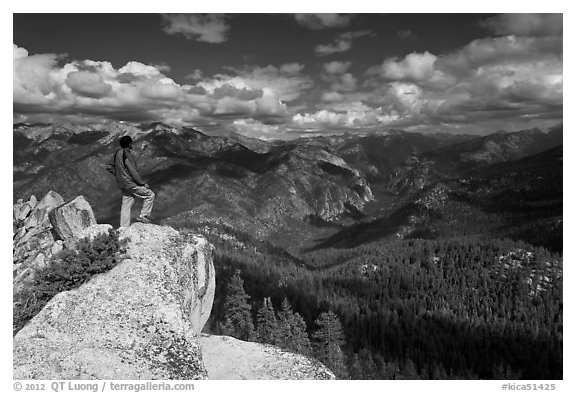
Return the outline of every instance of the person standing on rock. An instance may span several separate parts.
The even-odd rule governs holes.
[[[131,210],[135,197],[143,199],[143,203],[141,211],[136,221],[144,223],[151,223],[150,216],[153,206],[155,198],[155,194],[141,176],[138,170],[136,159],[132,153],[133,141],[130,136],[122,136],[119,141],[121,148],[115,154],[113,159],[115,170],[116,182],[122,193],[122,199],[120,223],[121,228],[130,226]]]

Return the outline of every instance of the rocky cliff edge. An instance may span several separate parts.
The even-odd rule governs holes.
[[[98,275],[77,289],[57,294],[14,338],[13,357],[14,379],[206,379],[207,374],[196,337],[209,316],[214,296],[215,285],[214,268],[212,262],[213,248],[203,237],[182,235],[172,228],[142,224],[136,224],[121,232],[121,238],[130,237],[128,258],[107,273]]]
[[[182,234],[170,227],[136,223],[130,227],[120,229],[120,239],[129,239],[127,257],[110,271],[97,275],[77,289],[60,293],[50,300],[42,310],[15,335],[13,343],[13,361],[14,379],[289,379],[334,379],[334,374],[319,362],[304,356],[283,351],[273,346],[239,340],[225,336],[198,335],[210,315],[215,291],[215,272],[213,264],[213,247],[202,236]],[[14,294],[33,284],[36,270],[49,267],[50,258],[63,248],[73,248],[76,240],[83,237],[92,237],[109,229],[109,225],[96,224],[91,208],[81,196],[65,204],[61,196],[51,190],[39,203],[34,196],[28,202],[18,201],[14,208]]]

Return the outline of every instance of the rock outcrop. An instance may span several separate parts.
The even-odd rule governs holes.
[[[34,258],[38,252],[52,246],[54,240],[51,231],[51,225],[48,218],[49,213],[64,202],[63,198],[57,193],[50,191],[43,197],[39,203],[33,195],[27,203],[19,199],[13,207],[13,243],[14,251],[13,255],[14,263],[18,263],[23,262],[27,259]]]
[[[129,239],[127,257],[110,271],[97,275],[76,289],[58,294],[15,335],[13,345],[14,379],[296,379],[335,379],[332,372],[316,360],[287,352],[273,346],[239,340],[224,336],[199,335],[210,314],[215,293],[215,272],[213,264],[213,246],[200,236],[180,233],[170,227],[137,223],[128,228],[120,228],[120,239]],[[18,201],[14,209],[14,294],[32,283],[36,271],[49,267],[50,258],[61,249],[74,247],[75,240],[108,232],[110,225],[96,223],[89,204],[81,196],[66,204],[57,193],[51,191],[39,202],[32,196],[28,202]]]
[[[97,224],[92,208],[83,196],[79,196],[72,200],[59,206],[51,211],[49,215],[50,221],[55,233],[59,240],[65,240],[71,238],[77,238],[82,232],[82,230],[91,226]]]
[[[215,287],[214,267],[212,263],[213,248],[203,237],[180,234],[172,228],[137,223],[121,232],[121,238],[129,237],[128,258],[109,272],[95,276],[79,288],[56,295],[14,338],[14,379],[205,379],[207,375],[196,337],[207,319],[212,306]]]
[[[82,195],[66,203],[61,195],[53,191],[49,191],[39,202],[33,194],[28,202],[20,200],[13,206],[13,265],[14,293],[18,292],[21,288],[33,279],[35,272],[46,267],[53,255],[65,248],[74,248],[77,239],[81,238],[93,233],[99,232],[110,227],[109,225],[104,228],[97,225],[94,215],[90,206]],[[88,228],[92,228],[91,232],[84,233]],[[96,229],[91,227],[100,227]]]
[[[26,203],[19,199],[13,207],[13,268],[14,288],[15,292],[22,283],[31,278],[36,270],[44,267],[52,255],[62,249],[63,245],[62,241],[55,241],[48,214],[64,202],[63,198],[54,191],[50,191],[38,202],[34,195]]]
[[[214,336],[202,334],[199,341],[202,348],[203,356],[209,379],[220,380],[235,380],[239,379],[256,380],[268,380],[272,379],[285,380],[316,380],[335,379],[334,374],[326,367],[316,360],[300,355],[284,351],[271,345],[243,341],[227,336]]]

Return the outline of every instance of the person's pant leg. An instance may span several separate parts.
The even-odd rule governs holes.
[[[122,200],[120,220],[120,227],[129,227],[130,225],[131,213],[131,209],[134,202],[134,197],[130,191],[126,190],[122,190]]]
[[[133,195],[139,198],[143,199],[143,203],[142,208],[140,213],[140,217],[149,217],[152,211],[154,203],[155,197],[155,193],[150,189],[146,187],[140,186],[136,186],[131,189]]]

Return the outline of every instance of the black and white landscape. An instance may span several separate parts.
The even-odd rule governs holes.
[[[55,191],[67,201],[82,194],[93,209],[97,222],[119,226],[121,194],[107,168],[121,136],[131,135],[140,170],[156,194],[153,223],[204,236],[215,246],[216,295],[205,333],[233,335],[226,324],[231,293],[240,270],[254,326],[254,335],[236,337],[257,341],[266,297],[278,316],[285,298],[302,320],[313,347],[300,351],[319,358],[341,379],[563,379],[563,91],[562,14],[555,14],[281,15],[136,15],[14,14],[13,198],[27,200]],[[320,316],[332,311],[342,337],[324,354],[314,346]],[[263,340],[281,346],[279,337]]]

